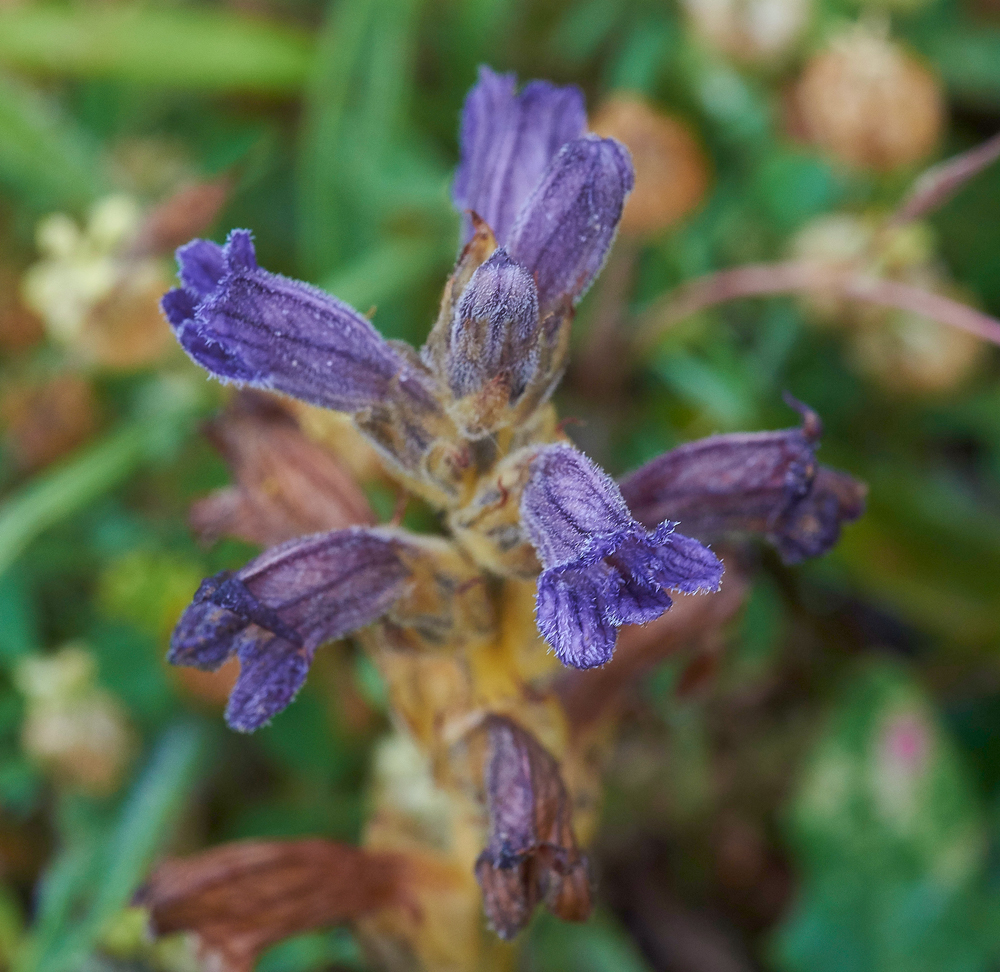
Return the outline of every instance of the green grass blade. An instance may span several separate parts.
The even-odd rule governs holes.
[[[167,86],[214,92],[244,91],[277,94],[297,94],[309,73],[313,46],[307,34],[286,26],[218,11],[131,5],[60,6],[28,4],[0,9],[0,64],[23,70],[75,78],[111,78],[135,84]]]
[[[19,972],[73,972],[82,967],[108,921],[127,905],[186,799],[195,780],[205,747],[204,731],[192,724],[174,724],[162,734],[147,764],[121,809],[115,825],[102,849],[97,890],[83,918],[50,924],[35,942],[29,960],[21,963]]]

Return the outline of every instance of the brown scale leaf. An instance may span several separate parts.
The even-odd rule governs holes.
[[[195,932],[202,952],[221,972],[250,972],[264,949],[295,934],[348,922],[389,907],[411,907],[406,892],[406,861],[399,855],[371,852],[321,838],[296,841],[245,841],[223,845],[189,857],[162,862],[133,901],[149,910],[151,931],[157,936],[180,932]]]
[[[585,921],[592,907],[589,873],[586,857],[578,850],[572,826],[572,807],[556,760],[533,736],[508,718],[492,715],[487,718],[488,749],[484,781],[490,824],[489,842],[476,863],[476,876],[482,889],[485,911],[496,933],[503,939],[513,938],[525,925],[536,907],[542,901],[560,918],[570,921]]]
[[[243,391],[236,395],[225,412],[207,426],[207,435],[233,471],[237,485],[214,492],[191,506],[190,525],[206,543],[228,534],[265,547],[310,533],[376,523],[374,514],[360,486],[332,455],[308,439],[300,430],[296,422],[273,397],[256,392]]]

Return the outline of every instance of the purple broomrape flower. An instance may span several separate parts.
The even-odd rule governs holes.
[[[480,68],[478,82],[469,92],[463,108],[460,139],[461,157],[452,189],[455,205],[461,212],[474,211],[487,222],[501,243],[506,240],[522,208],[551,161],[565,144],[585,134],[587,119],[582,92],[574,86],[558,87],[546,81],[532,81],[517,95],[515,74],[497,74],[485,66]],[[463,243],[467,243],[473,234],[472,222],[465,215]]]
[[[623,479],[620,484],[623,497],[636,518],[649,527],[668,517],[680,520],[688,532],[704,541],[736,534],[759,534],[773,544],[787,564],[828,552],[838,540],[842,523],[857,519],[863,511],[866,486],[851,476],[817,464],[815,455],[822,429],[817,414],[788,396],[785,400],[803,416],[802,427],[766,432],[719,435],[688,443],[657,457]]]
[[[542,81],[531,82],[517,95],[514,74],[500,75],[483,66],[479,80],[466,99],[461,127],[461,157],[452,192],[456,207],[465,214],[474,212],[491,227],[498,243],[537,280],[542,314],[563,302],[576,303],[602,267],[617,230],[624,203],[634,184],[634,172],[628,151],[620,142],[587,134],[583,96],[576,87],[557,87]],[[462,240],[469,243],[475,227],[467,216]]]
[[[406,590],[409,571],[398,554],[403,541],[374,529],[354,528],[306,536],[272,548],[235,573],[225,571],[204,581],[175,629],[168,658],[171,663],[215,671],[232,655],[238,655],[242,669],[229,701],[225,717],[232,728],[248,733],[262,726],[291,702],[303,684],[318,646],[372,623],[385,614]]]
[[[666,521],[649,531],[632,517],[615,482],[588,458],[567,444],[542,448],[532,463],[529,478],[521,499],[521,520],[544,568],[538,580],[536,615],[539,630],[564,664],[583,669],[605,664],[613,653],[620,625],[651,622],[672,605],[665,589],[689,593],[718,589],[724,567],[711,551],[697,541],[674,531],[674,523]]]
[[[162,300],[162,308],[183,349],[195,362],[222,381],[282,392],[304,401],[332,409],[353,412],[375,405],[386,397],[395,378],[403,392],[429,407],[432,401],[417,372],[356,310],[315,287],[262,270],[257,264],[251,234],[245,230],[233,230],[224,247],[206,240],[195,240],[177,250],[182,287],[169,291]]]

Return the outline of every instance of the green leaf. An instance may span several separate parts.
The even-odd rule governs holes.
[[[938,31],[925,47],[949,89],[964,100],[994,106],[1000,94],[1000,30],[979,24],[974,26]]]
[[[0,9],[0,64],[23,70],[77,78],[112,78],[127,82],[194,89],[212,92],[250,91],[277,94],[295,94],[302,88],[312,61],[312,44],[306,34],[286,26],[218,11],[130,4],[65,6],[20,4]]]
[[[987,968],[1000,943],[1000,929],[986,917],[995,909],[994,895],[984,881],[985,821],[962,762],[919,686],[899,667],[875,663],[858,672],[835,709],[827,729],[810,756],[792,805],[791,834],[804,880],[798,905],[777,933],[776,948],[781,968],[812,972],[978,972]]]
[[[540,912],[532,923],[529,934],[525,967],[530,972],[648,972],[649,966],[626,931],[607,913],[598,912],[584,926],[561,922],[546,912]]]
[[[77,209],[91,200],[106,187],[100,168],[97,147],[80,128],[47,98],[10,78],[0,75],[0,183],[17,192],[22,199],[38,209],[57,208]],[[4,42],[3,12],[0,12],[0,48]]]
[[[403,294],[426,277],[429,272],[454,254],[449,240],[445,246],[438,240],[414,238],[393,238],[367,251],[323,282],[324,289],[363,311]]]
[[[20,658],[33,651],[39,650],[41,643],[33,594],[22,575],[9,573],[0,577],[0,665],[11,666]]]

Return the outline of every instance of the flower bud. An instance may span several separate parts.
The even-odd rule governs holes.
[[[806,139],[837,160],[856,168],[886,172],[921,161],[932,152],[939,141],[944,123],[944,105],[939,83],[927,68],[895,43],[857,27],[837,37],[827,49],[809,60],[794,92],[794,109]]]

